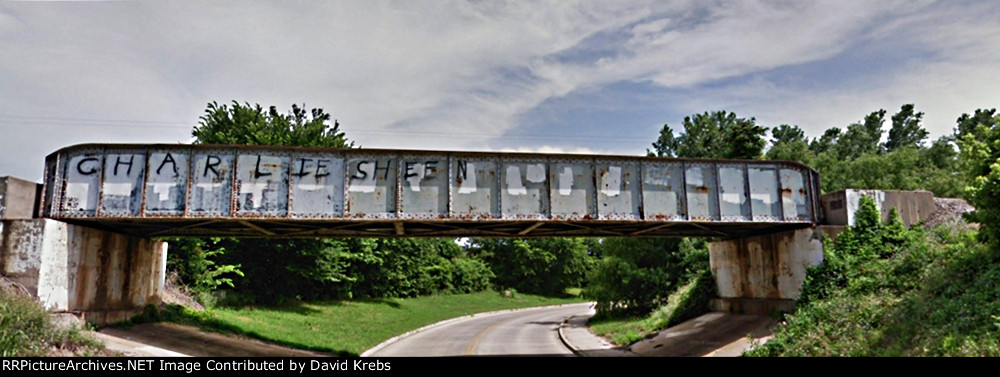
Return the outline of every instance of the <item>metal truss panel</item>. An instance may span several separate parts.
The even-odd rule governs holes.
[[[734,236],[767,230],[805,227],[817,221],[818,173],[804,165],[781,161],[703,160],[624,156],[315,148],[226,145],[168,145],[96,144],[66,147],[46,157],[42,216],[145,236],[221,236],[268,237],[372,236],[387,237],[462,236],[507,237],[582,236]]]

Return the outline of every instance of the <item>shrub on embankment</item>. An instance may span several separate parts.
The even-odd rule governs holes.
[[[99,342],[84,334],[80,329],[75,327],[61,328],[53,324],[48,314],[37,301],[29,297],[6,293],[0,290],[0,357],[72,356],[95,356],[107,353]]]
[[[666,303],[645,316],[635,317],[615,317],[608,315],[603,315],[592,319],[589,323],[591,331],[598,335],[609,339],[617,345],[622,346],[636,342],[659,331],[697,317],[709,311],[709,301],[717,296],[715,281],[710,271],[706,269],[691,277],[686,283],[678,288],[666,298]]]
[[[827,245],[824,263],[809,270],[803,293],[796,312],[785,316],[773,339],[747,354],[751,356],[1000,356],[1000,269],[1000,249],[977,241],[976,232],[966,225],[942,225],[926,231],[919,227],[905,229],[895,216],[887,225],[882,223],[873,202],[864,197],[857,215],[858,223],[841,234],[833,245]]]
[[[584,296],[597,302],[598,317],[617,317],[644,316],[664,304],[669,296],[696,277],[709,271],[709,256],[706,242],[702,239],[654,238],[606,238],[597,250],[602,260],[595,268],[589,277],[588,285],[583,292]],[[714,297],[714,290],[710,295]]]

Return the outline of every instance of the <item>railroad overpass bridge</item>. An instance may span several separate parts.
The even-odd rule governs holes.
[[[710,245],[712,267],[726,311],[786,309],[797,299],[806,268],[823,260],[818,224],[822,222],[818,172],[798,163],[782,161],[676,159],[624,156],[211,145],[124,144],[90,144],[66,147],[47,156],[43,184],[0,178],[0,273],[23,284],[52,310],[89,313],[89,320],[101,323],[124,319],[160,297],[164,277],[167,245],[155,237],[199,236],[296,238],[301,237],[634,237],[693,236],[727,239]]]
[[[731,238],[807,227],[819,222],[819,177],[815,170],[795,162],[774,161],[708,160],[554,154],[494,153],[212,145],[76,145],[47,156],[42,217],[140,236],[322,237],[468,237],[639,236],[707,236]]]

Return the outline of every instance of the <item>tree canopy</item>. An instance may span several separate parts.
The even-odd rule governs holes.
[[[653,143],[654,150],[647,153],[659,157],[719,158],[742,159],[755,159],[760,158],[766,145],[764,135],[768,129],[757,124],[754,118],[739,118],[734,112],[717,111],[712,113],[706,112],[685,117],[683,123],[684,129],[679,136],[673,137],[673,131],[668,124],[664,124],[657,141]]]
[[[220,105],[216,102],[209,103],[204,115],[200,117],[199,125],[193,129],[192,134],[199,143],[210,144],[278,145],[287,146],[310,146],[344,148],[349,148],[354,146],[339,129],[339,123],[335,120],[330,124],[331,115],[320,108],[314,108],[307,112],[303,107],[293,104],[291,112],[287,114],[280,114],[274,105],[265,111],[261,105],[241,104],[234,101],[229,105]]]

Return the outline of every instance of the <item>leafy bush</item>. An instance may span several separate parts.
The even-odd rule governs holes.
[[[589,246],[586,240],[577,238],[549,238],[545,239],[471,239],[469,253],[490,267],[494,276],[494,285],[500,288],[513,288],[521,292],[548,295],[563,295],[567,288],[580,287],[584,284],[587,275],[593,266],[595,260],[588,254]]]
[[[217,265],[215,259],[225,253],[226,247],[222,239],[218,238],[176,238],[167,240],[170,246],[167,261],[167,269],[177,273],[181,281],[189,289],[197,294],[201,294],[213,291],[224,285],[233,287],[232,277],[237,276],[244,276],[239,265]]]
[[[605,315],[592,319],[589,324],[592,331],[596,334],[609,338],[613,343],[623,346],[636,342],[654,333],[696,317],[709,311],[709,301],[717,296],[715,281],[710,272],[706,269],[695,275],[679,288],[667,297],[666,303],[644,317],[626,317],[616,318]]]
[[[597,302],[598,316],[619,316],[644,315],[663,303],[664,299],[691,278],[709,270],[707,244],[699,239],[649,238],[606,238],[598,249],[603,260],[592,273],[583,295]]]
[[[59,351],[61,355],[67,352],[72,355],[87,356],[97,355],[103,352],[103,344],[85,335],[77,328],[57,329],[51,322],[48,313],[33,299],[26,297],[7,294],[0,292],[0,357],[20,357],[49,356],[52,351]]]
[[[861,213],[863,229],[857,224],[843,233],[826,255],[829,259],[809,273],[796,313],[787,315],[771,341],[746,354],[754,356],[1000,356],[1000,327],[995,313],[1000,312],[1000,253],[997,249],[978,243],[974,233],[966,226],[940,226],[926,233],[920,228],[905,230],[893,220],[889,225],[871,222],[870,214]],[[865,203],[858,212],[874,210]]]

